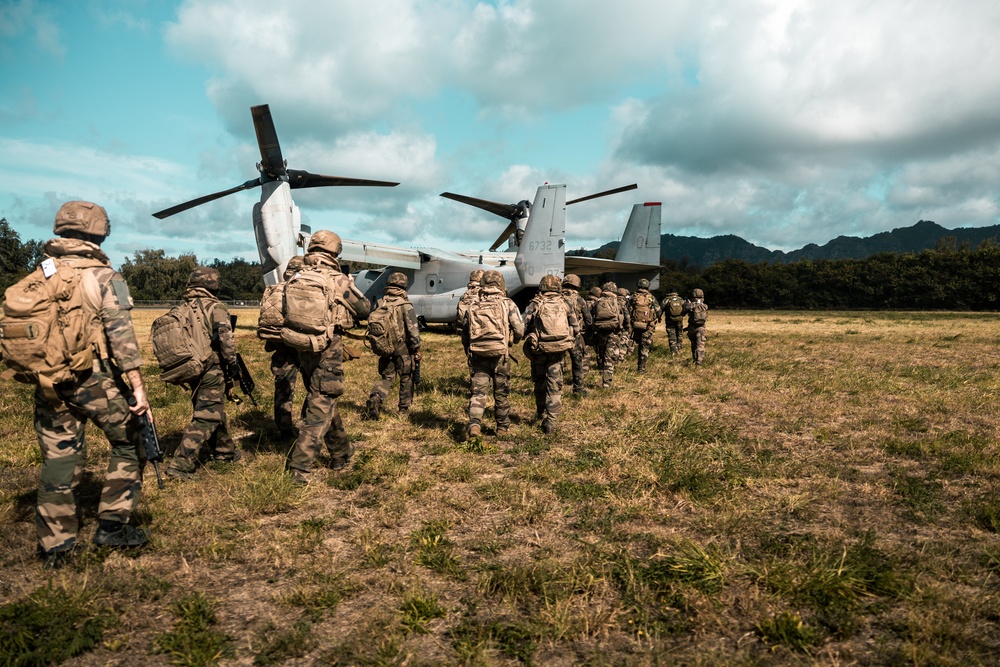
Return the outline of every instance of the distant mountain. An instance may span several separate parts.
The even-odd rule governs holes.
[[[872,255],[885,252],[900,253],[918,252],[935,248],[943,237],[953,237],[958,248],[967,243],[973,250],[984,240],[992,238],[1000,240],[1000,225],[980,228],[961,228],[949,230],[934,222],[922,220],[909,227],[899,228],[864,238],[840,236],[823,245],[809,244],[800,249],[787,252],[760,247],[732,234],[705,238],[665,234],[661,238],[661,261],[673,260],[681,264],[693,264],[704,267],[725,259],[738,259],[753,263],[766,262],[792,262],[801,260],[838,259],[864,259]],[[612,256],[619,243],[613,242],[587,254],[600,256]]]

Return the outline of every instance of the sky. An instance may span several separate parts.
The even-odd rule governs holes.
[[[948,228],[1000,225],[1000,4],[993,0],[838,0],[499,0],[382,0],[323,2],[312,0],[0,0],[0,212],[24,238],[49,239],[55,212],[63,201],[83,198],[107,207],[113,230],[104,247],[116,265],[142,248],[164,249],[169,256],[193,251],[201,260],[257,257],[250,217],[259,189],[232,195],[160,222],[150,213],[255,178],[259,156],[249,107],[269,103],[287,166],[315,173],[401,182],[397,188],[326,188],[292,191],[305,223],[357,240],[458,250],[487,248],[507,223],[503,219],[438,196],[445,190],[507,204],[531,198],[542,183],[565,183],[569,199],[635,182],[640,189],[575,205],[567,209],[567,248],[595,247],[620,237],[633,203],[662,201],[662,232],[701,237],[732,233],[766,248],[788,250],[842,236],[866,236],[930,219]]]

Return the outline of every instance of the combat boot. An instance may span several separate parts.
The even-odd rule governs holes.
[[[100,519],[98,528],[93,537],[93,543],[98,546],[105,546],[119,548],[132,548],[144,546],[148,541],[148,537],[144,531],[129,524],[110,520]]]
[[[58,570],[65,566],[69,562],[73,549],[64,549],[56,551],[45,551],[39,548],[38,552],[38,556],[44,569],[51,570]]]
[[[165,472],[165,476],[185,481],[194,479],[193,473],[184,471],[173,467],[168,467]]]
[[[548,419],[542,422],[542,430],[545,435],[550,435],[554,433],[556,429],[556,425],[554,420]]]
[[[380,402],[372,396],[366,402],[364,418],[368,420],[378,420],[380,415]]]
[[[585,389],[586,388],[580,387],[578,388],[574,388],[572,393],[577,395],[581,397],[587,397],[589,392]]]
[[[480,437],[481,433],[481,428],[480,424],[473,423],[468,425],[467,432],[468,438]]]

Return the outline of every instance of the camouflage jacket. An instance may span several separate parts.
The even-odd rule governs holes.
[[[92,264],[96,259],[105,266],[88,266],[77,270],[92,274],[99,286],[100,303],[90,304],[96,311],[102,328],[108,354],[124,372],[141,368],[142,360],[130,313],[133,303],[126,283],[122,275],[111,267],[109,259],[97,244],[82,240],[59,237],[51,239],[44,244],[43,251],[46,256],[52,257],[70,266],[77,264]]]
[[[203,313],[209,326],[209,334],[212,340],[213,347],[219,355],[221,362],[226,365],[232,365],[236,363],[236,350],[235,341],[228,309],[213,293],[202,287],[190,287],[183,292],[182,298]]]
[[[418,352],[420,347],[420,337],[418,320],[413,305],[408,299],[406,289],[394,286],[387,286],[384,291],[384,297],[377,302],[376,308],[380,307],[386,298],[399,300],[403,299],[398,311],[401,318],[403,339],[407,351],[411,354]]]
[[[478,297],[480,284],[479,281],[470,281],[467,286],[467,288],[460,298],[457,307],[458,320],[462,322],[465,318],[465,314],[470,304],[474,302]]]
[[[592,306],[576,290],[568,289],[561,292],[567,303],[573,311],[579,323],[581,334],[584,330],[588,330],[593,326]]]

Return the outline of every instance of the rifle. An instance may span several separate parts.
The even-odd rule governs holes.
[[[163,490],[164,484],[158,464],[163,461],[163,454],[153,420],[149,411],[147,412],[134,418],[138,419],[147,461],[152,462],[156,476],[158,488]],[[112,360],[110,364],[116,386],[125,398],[129,407],[134,407],[137,402],[131,388],[125,380],[119,367]]]
[[[236,357],[236,365],[237,377],[241,390],[250,400],[253,406],[257,407],[258,405],[253,394],[255,390],[256,385],[246,365],[241,353],[237,352]],[[231,385],[227,387],[227,397],[238,405],[241,401],[231,391]],[[231,327],[235,335],[236,324],[238,319],[236,315],[230,315]]]
[[[413,370],[412,377],[413,387],[415,391],[420,384],[421,380],[421,357],[418,355],[413,355]]]

